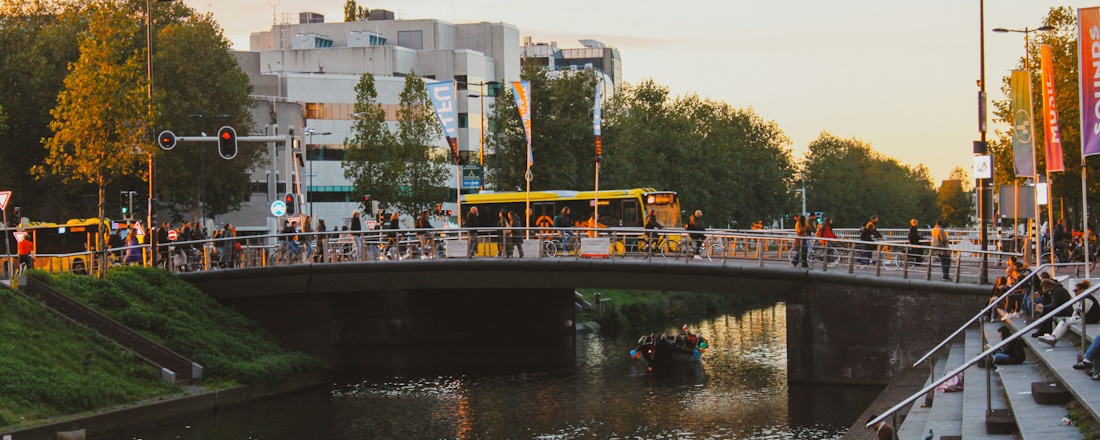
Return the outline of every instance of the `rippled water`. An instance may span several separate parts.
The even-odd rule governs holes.
[[[878,388],[803,386],[786,383],[785,307],[781,304],[771,308],[688,323],[691,327],[708,338],[710,345],[700,364],[659,372],[648,371],[643,361],[630,359],[628,353],[641,333],[676,331],[682,323],[630,332],[617,336],[579,335],[569,345],[575,345],[575,357],[548,369],[522,363],[510,368],[509,358],[517,356],[502,350],[496,358],[479,351],[486,363],[480,368],[467,362],[449,372],[446,361],[406,377],[358,371],[343,372],[330,389],[317,390],[199,417],[121,435],[115,438],[256,439],[295,438],[362,439],[366,438],[555,439],[620,439],[797,438],[814,439],[839,437],[878,393]]]

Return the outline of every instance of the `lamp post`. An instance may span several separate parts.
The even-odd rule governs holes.
[[[205,207],[204,203],[205,189],[205,148],[200,148],[200,198],[199,202],[200,208],[200,218],[203,229],[205,226]],[[189,116],[200,120],[200,132],[205,137],[205,120],[211,120],[226,119],[232,116],[228,114],[209,115],[198,113],[194,113]]]
[[[313,177],[312,164],[315,159],[309,159],[308,151],[312,145],[312,135],[331,135],[331,132],[325,132],[319,133],[311,127],[306,127],[305,132],[309,137],[309,145],[307,145],[307,154],[306,156],[309,161],[309,187],[307,188],[306,195],[310,210],[310,218],[312,222],[314,213],[312,209],[313,205],[312,194],[313,189],[312,182]]]
[[[150,232],[150,265],[155,266],[157,262],[157,254],[156,250],[157,242],[157,235],[154,231],[155,223],[155,200],[154,196],[155,182],[155,173],[154,150],[150,149],[148,164],[148,178],[149,190],[148,199],[147,228]],[[147,47],[147,80],[148,82],[147,93],[149,112],[149,118],[154,114],[152,66],[151,55],[152,26],[151,19],[151,0],[146,0],[146,7]],[[171,2],[175,0],[155,0],[158,2]],[[106,262],[104,259],[103,263],[105,268]]]
[[[479,98],[480,111],[479,115],[480,127],[479,163],[482,174],[479,189],[484,189],[484,160],[485,152],[484,148],[485,140],[485,127],[484,108],[485,86],[493,86],[501,83],[494,81],[473,83],[458,81],[458,83],[470,86],[479,86],[479,93],[473,94],[467,92],[467,98]],[[497,178],[498,184],[496,190],[499,191],[499,176]],[[499,175],[499,158],[497,157],[498,170],[497,171]],[[495,151],[493,155],[497,155]],[[499,134],[497,138],[499,141]]]
[[[1029,73],[1029,81],[1030,79],[1030,33],[1037,32],[1045,32],[1054,30],[1054,27],[1048,25],[1033,29],[1026,27],[1022,30],[1002,28],[996,28],[992,31],[999,33],[1023,33],[1025,36],[1025,68]],[[1034,201],[1034,210],[1036,237],[1036,243],[1038,242],[1038,231],[1040,212],[1039,213],[1037,194],[1035,194]],[[1048,185],[1048,222],[1053,223],[1052,208],[1049,198],[1050,191]],[[1039,246],[1036,244],[1035,255],[1036,259],[1036,264],[1041,264],[1040,251]],[[1032,150],[1033,155],[1032,159],[1033,167],[1036,163],[1036,152],[1034,144]],[[1037,176],[1032,176],[1035,183],[1038,183]],[[1034,173],[1037,174],[1037,168]],[[1031,97],[1029,96],[1029,104]],[[1048,182],[1050,181],[1048,175]]]

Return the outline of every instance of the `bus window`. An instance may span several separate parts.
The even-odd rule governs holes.
[[[655,212],[658,222],[666,228],[681,228],[679,204],[675,193],[650,193],[645,195],[646,209],[649,211]]]
[[[625,199],[627,200],[622,200],[622,226],[627,227],[638,227],[642,226],[639,212],[638,211],[638,205],[637,200]]]

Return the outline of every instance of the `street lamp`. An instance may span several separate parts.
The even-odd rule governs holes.
[[[457,81],[468,86],[479,86],[478,93],[467,93],[467,98],[479,98],[480,111],[479,115],[480,127],[480,146],[479,163],[482,174],[480,189],[484,189],[484,159],[485,127],[484,108],[485,86],[493,86],[500,83],[495,81],[472,83]],[[498,169],[497,172],[499,174],[499,156],[494,151],[494,154],[497,158]],[[497,191],[499,191],[499,185],[497,185]],[[499,184],[499,176],[497,178]],[[499,134],[497,137],[499,141]]]
[[[1025,54],[1024,58],[1025,64],[1025,68],[1029,73],[1029,81],[1030,79],[1030,33],[1039,32],[1047,32],[1056,29],[1052,26],[1047,25],[1033,29],[1026,27],[1022,30],[1002,28],[996,28],[992,31],[999,33],[1023,33],[1025,36]],[[1034,206],[1035,228],[1038,228],[1039,222],[1039,218],[1038,199],[1033,197],[1035,204]],[[1039,246],[1036,246],[1036,260],[1037,264],[1041,262],[1039,254],[1040,254]],[[1033,157],[1033,167],[1036,162],[1036,153],[1034,145],[1032,149]],[[1052,211],[1048,216],[1048,221],[1052,221]],[[1033,181],[1038,182],[1037,176],[1033,176]],[[1049,203],[1048,204],[1048,210],[1053,210]],[[1014,224],[1014,235],[1016,230]],[[1029,103],[1031,97],[1029,96]]]
[[[204,203],[205,187],[205,148],[200,148],[200,218],[202,223],[202,227],[205,227],[205,207]],[[206,136],[205,131],[205,122],[208,120],[226,119],[232,116],[228,114],[208,115],[198,113],[194,113],[189,116],[200,120],[200,132],[202,136]]]
[[[313,190],[312,181],[313,177],[312,164],[315,159],[310,159],[308,153],[306,156],[309,161],[309,186],[306,192],[307,201],[309,202],[311,222],[313,218],[313,211],[312,209],[313,205],[312,194]],[[309,137],[309,145],[307,145],[307,152],[313,144],[312,141],[312,135],[331,135],[331,132],[325,132],[319,133],[311,127],[305,128],[305,132]],[[323,155],[323,150],[321,150],[321,151]]]
[[[806,215],[807,211],[806,206],[806,190],[804,184],[803,187],[798,189],[793,190],[797,193],[800,193],[802,198],[802,212],[801,210],[802,215]]]
[[[150,150],[148,164],[148,183],[149,183],[147,228],[150,232],[150,265],[155,266],[157,262],[157,254],[156,250],[157,242],[157,235],[155,232],[155,206],[154,191],[155,185],[154,150]],[[150,116],[154,114],[152,65],[151,56],[152,25],[151,20],[151,0],[146,0],[146,7],[147,47],[147,59],[148,103]],[[163,2],[171,2],[175,0],[156,0],[158,3]]]

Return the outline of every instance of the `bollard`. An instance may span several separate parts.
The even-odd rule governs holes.
[[[927,266],[926,281],[930,281],[931,280],[932,268],[932,258],[934,250],[930,250],[929,255],[927,261]]]
[[[960,283],[961,279],[961,257],[962,253],[960,252],[956,257],[956,269],[955,280],[954,280],[956,284]]]
[[[883,254],[882,249],[882,245],[877,245],[876,272],[876,277],[881,276]]]
[[[757,251],[758,267],[763,267],[764,263],[763,262],[763,246],[762,239],[757,239]]]
[[[855,251],[855,243],[849,243],[849,272],[850,274],[854,273],[854,263],[856,258]]]

